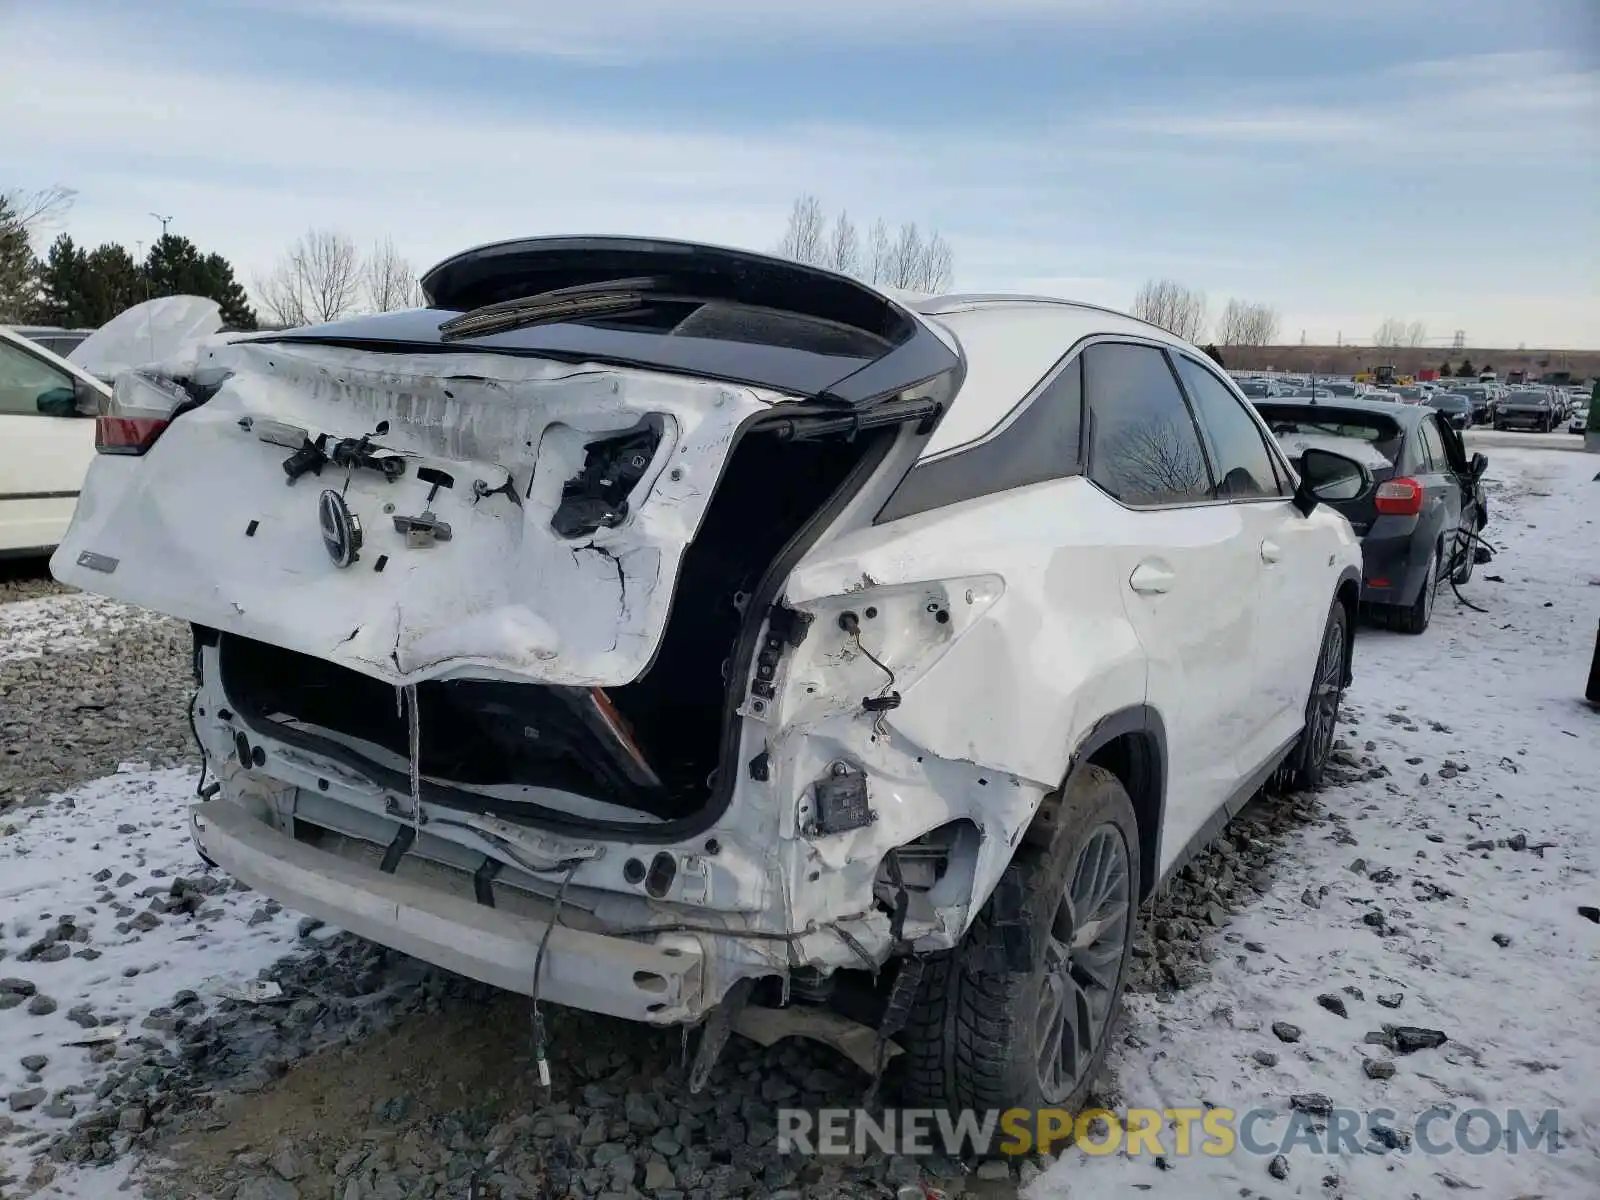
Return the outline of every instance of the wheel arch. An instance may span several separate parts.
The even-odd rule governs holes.
[[[1133,806],[1140,842],[1140,901],[1151,895],[1157,877],[1167,780],[1167,733],[1160,712],[1145,703],[1116,710],[1097,720],[1081,738],[1070,754],[1061,787],[1041,804],[1028,831],[1028,840],[1035,841],[1050,834],[1058,805],[1075,773],[1087,765],[1096,765],[1114,774],[1128,793]]]

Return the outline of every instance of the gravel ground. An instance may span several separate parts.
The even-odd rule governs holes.
[[[143,934],[152,957],[194,940],[190,922],[220,927],[217,909],[264,938],[285,922],[280,957],[258,975],[281,993],[263,1004],[231,997],[173,970],[172,998],[131,1019],[119,1043],[75,1051],[95,1063],[88,1087],[43,1092],[54,1063],[21,1080],[26,1108],[0,1117],[0,1196],[113,1197],[132,1169],[148,1197],[233,1200],[388,1200],[411,1197],[717,1200],[736,1195],[781,1200],[846,1197],[1013,1196],[1054,1164],[1051,1159],[1005,1164],[890,1157],[808,1160],[777,1155],[777,1108],[857,1106],[868,1080],[826,1048],[791,1041],[766,1049],[734,1037],[704,1093],[687,1094],[679,1036],[573,1011],[548,1010],[553,1090],[542,1092],[532,1065],[528,1001],[462,979],[292,915],[209,874],[163,881],[149,904],[161,923]],[[1395,712],[1363,716],[1355,734],[1347,713],[1326,791],[1314,796],[1259,796],[1145,913],[1112,1062],[1165,1058],[1166,1026],[1157,1012],[1184,1012],[1265,951],[1237,931],[1271,894],[1290,889],[1308,912],[1331,903],[1284,844],[1307,836],[1350,855],[1374,804],[1351,805],[1356,788],[1397,794],[1396,777],[1416,764],[1383,733],[1384,724],[1412,726]],[[24,639],[28,652],[0,660],[0,836],[73,802],[39,798],[109,774],[126,761],[184,764],[193,760],[184,707],[190,686],[188,630],[174,623],[67,606],[58,637]],[[11,600],[33,603],[60,590],[45,580],[0,581],[0,620]],[[70,917],[50,927],[25,953],[48,963],[52,944],[82,940]],[[1136,1091],[1110,1074],[1098,1081],[1095,1100],[1115,1108]],[[1272,1026],[1276,1044],[1255,1062],[1287,1056],[1301,1029]],[[186,789],[174,786],[167,827],[178,829]],[[8,1148],[32,1158],[10,1178],[3,1167]],[[1351,994],[1316,998],[1333,1015]],[[50,970],[7,961],[12,976]],[[1233,1014],[1217,1007],[1207,1019],[1229,1025]],[[128,906],[143,879],[117,891]],[[117,952],[97,928],[91,945]],[[64,1118],[34,1121],[48,1107]]]
[[[69,593],[36,564],[8,564],[0,580],[0,810],[110,774],[129,760],[161,766],[197,761],[185,710],[190,690],[190,633],[185,625],[94,598]]]

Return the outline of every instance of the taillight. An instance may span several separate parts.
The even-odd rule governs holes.
[[[1381,483],[1375,491],[1375,507],[1380,514],[1406,516],[1418,515],[1422,507],[1423,489],[1415,480],[1408,478],[1396,478]]]
[[[111,398],[103,401],[96,425],[96,451],[103,454],[144,455],[169,424],[176,409],[190,399],[189,394],[173,381],[138,371],[127,371],[117,377]]]

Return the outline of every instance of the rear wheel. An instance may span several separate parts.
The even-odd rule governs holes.
[[[1425,631],[1431,622],[1438,586],[1440,555],[1437,548],[1432,557],[1418,594],[1412,605],[1392,609],[1391,626],[1401,632],[1412,634],[1419,634]]]
[[[1472,578],[1475,566],[1475,562],[1477,523],[1475,518],[1468,518],[1467,523],[1457,535],[1456,542],[1456,568],[1451,578],[1453,584],[1459,586],[1467,584]]]
[[[1306,706],[1303,732],[1289,767],[1287,782],[1291,789],[1313,789],[1321,786],[1332,750],[1346,675],[1349,649],[1348,614],[1343,604],[1336,599],[1331,606]]]
[[[1104,1060],[1110,1027],[1124,985],[1140,889],[1139,839],[1131,800],[1117,777],[1097,766],[1088,765],[1076,769],[1059,799],[1059,813],[1044,845],[1024,841],[957,950],[927,962],[918,999],[900,1039],[905,1049],[902,1090],[910,1104],[950,1108],[999,1109],[1058,1106],[1075,1112],[1088,1094]]]

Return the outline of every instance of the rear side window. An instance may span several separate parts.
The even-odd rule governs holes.
[[[1164,353],[1152,347],[1120,344],[1096,344],[1084,351],[1084,384],[1091,421],[1089,477],[1107,493],[1129,506],[1155,506],[1205,502],[1210,498],[1211,482],[1197,429]]]
[[[1436,470],[1445,470],[1448,466],[1448,462],[1440,435],[1436,426],[1436,418],[1429,416],[1420,425],[1422,440],[1431,469]]]
[[[914,466],[877,517],[879,524],[978,497],[1076,474],[1080,468],[1082,416],[1082,359],[1075,356],[1063,365],[1018,413],[984,441]]]
[[[1176,356],[1177,369],[1194,407],[1195,415],[1207,435],[1213,472],[1218,481],[1213,494],[1216,499],[1277,498],[1280,494],[1277,474],[1260,429],[1231,391],[1207,369],[1185,356]]]

